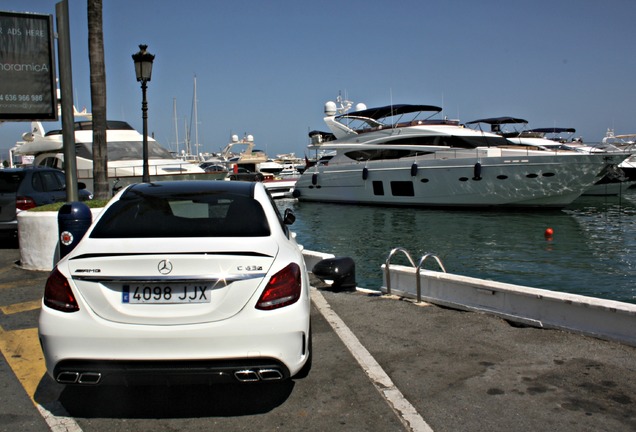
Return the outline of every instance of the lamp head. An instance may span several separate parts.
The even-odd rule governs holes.
[[[147,52],[147,45],[142,44],[139,45],[140,51],[132,55],[135,66],[136,77],[138,82],[147,82],[151,80],[153,60],[154,60],[155,56]]]

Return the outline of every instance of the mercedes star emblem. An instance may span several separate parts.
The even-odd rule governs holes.
[[[172,263],[168,260],[164,259],[165,260],[160,261],[158,265],[158,270],[160,273],[165,275],[170,273],[172,271],[173,267]]]

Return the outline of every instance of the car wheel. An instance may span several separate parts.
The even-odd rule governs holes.
[[[297,379],[302,379],[307,377],[312,367],[313,350],[312,341],[312,336],[311,325],[310,327],[308,339],[308,344],[309,356],[306,362],[297,374],[292,378]]]

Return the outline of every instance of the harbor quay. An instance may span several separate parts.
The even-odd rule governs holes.
[[[108,386],[73,387],[56,384],[46,374],[37,336],[37,322],[41,296],[48,272],[23,270],[17,263],[20,258],[19,250],[5,241],[0,248],[0,383],[3,392],[0,407],[0,431],[117,431],[222,430],[261,431],[275,430],[410,431],[625,431],[636,429],[636,347],[563,331],[525,327],[488,314],[461,311],[365,291],[335,291],[315,280],[312,291],[313,367],[307,378],[274,383],[208,385],[204,383],[170,386],[161,384],[140,387]]]

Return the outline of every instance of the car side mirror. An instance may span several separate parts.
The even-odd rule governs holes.
[[[86,184],[83,182],[78,182],[78,190],[82,190],[86,189]]]
[[[285,225],[290,225],[294,223],[296,218],[292,210],[290,209],[286,209],[284,213],[284,216],[283,221]]]

